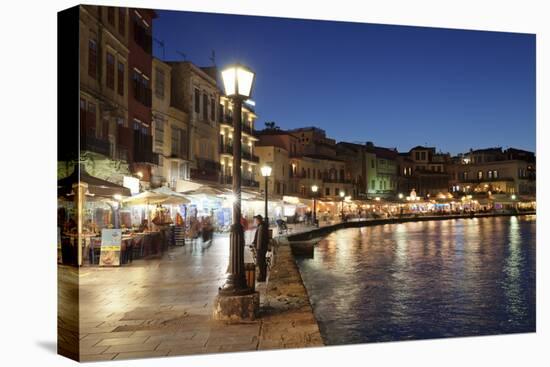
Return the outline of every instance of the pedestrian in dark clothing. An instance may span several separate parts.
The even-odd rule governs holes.
[[[256,215],[254,218],[257,227],[252,244],[256,250],[256,260],[258,269],[257,278],[257,282],[262,282],[266,281],[267,272],[266,255],[267,250],[268,246],[268,229],[266,224],[265,224],[261,215]]]

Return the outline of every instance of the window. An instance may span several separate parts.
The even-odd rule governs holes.
[[[89,76],[95,79],[97,78],[97,41],[93,39],[89,39],[88,58],[88,72]]]
[[[165,86],[164,82],[165,80],[165,76],[164,71],[156,67],[155,72],[155,94],[158,98],[163,99],[164,97]]]
[[[338,196],[340,191],[340,189],[339,188],[335,188],[334,190],[335,196]]]
[[[372,179],[371,184],[372,189],[375,189],[375,180],[373,180]]]
[[[181,132],[180,134],[181,129],[172,126],[171,131],[171,155],[176,156],[180,156],[181,153],[180,148],[180,144]]]
[[[122,127],[126,127],[126,122],[124,118],[119,118],[121,117],[117,118],[117,125]]]
[[[415,152],[415,160],[418,160],[416,161],[420,160],[420,152]]]
[[[194,93],[194,108],[196,114],[200,113],[200,92],[199,90],[195,88]]]
[[[466,171],[465,170],[462,174],[462,176],[463,180],[467,180],[468,178],[468,172]]]
[[[117,79],[118,77],[117,84],[118,94],[122,96],[124,95],[124,71],[125,67],[123,63],[122,62],[118,62],[118,70]]]
[[[210,101],[210,106],[211,110],[210,113],[210,117],[211,121],[215,121],[215,105],[214,98],[211,98]]]
[[[86,131],[87,126],[86,122],[87,112],[87,107],[86,100],[82,98],[80,100],[80,125],[81,131]]]
[[[426,152],[424,151],[422,152],[421,153],[421,160],[426,160]]]
[[[490,169],[487,173],[487,175],[488,179],[492,179],[493,177],[493,173]]]
[[[155,122],[154,139],[155,147],[157,150],[161,150],[164,144],[164,121],[162,118],[158,118],[154,120],[156,121]]]
[[[132,78],[133,82],[134,96],[135,99],[144,105],[150,107],[151,105],[151,91],[149,87],[149,81],[147,77],[136,70],[134,70]]]
[[[479,180],[483,179],[483,171],[478,171],[477,177],[478,179]]]
[[[126,26],[125,28],[126,9],[124,8],[118,8],[118,29],[119,33],[123,36],[125,36],[125,32]]]
[[[205,92],[204,94],[203,92],[203,120],[206,121],[207,121],[208,117],[207,115],[208,113],[208,97]]]
[[[373,168],[374,170],[375,166],[375,161],[373,160],[371,160],[371,168]]]
[[[107,88],[112,89],[114,90],[115,76],[115,63],[113,54],[112,54],[108,52],[106,54],[106,84]]]
[[[330,196],[330,188],[328,187],[326,188],[325,189],[325,194],[326,196]]]
[[[494,170],[493,173],[493,178],[496,178],[494,179],[498,178],[498,170]]]
[[[309,180],[311,172],[309,166],[307,169],[307,177]]]
[[[179,175],[180,179],[185,179],[186,175],[186,164],[182,163],[180,163],[179,170]]]
[[[113,26],[115,26],[115,11],[114,7],[107,7],[107,19],[109,24]]]
[[[96,135],[96,105],[93,103],[89,102],[88,105],[88,109],[86,118],[87,128],[89,135],[94,136]]]
[[[134,36],[134,40],[146,53],[150,54],[152,47],[152,39],[149,28],[145,26],[142,20],[136,16],[134,16],[133,22]]]

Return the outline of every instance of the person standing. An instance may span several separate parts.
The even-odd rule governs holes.
[[[266,255],[268,244],[268,233],[267,228],[261,215],[256,215],[254,218],[256,226],[256,230],[252,244],[256,250],[256,260],[258,269],[257,280],[258,282],[262,282],[266,281],[267,271]]]

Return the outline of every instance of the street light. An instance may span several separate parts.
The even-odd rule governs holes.
[[[316,185],[312,185],[311,188],[311,190],[313,194],[313,224],[316,225],[316,197],[318,190],[318,186]]]
[[[233,114],[232,118],[233,128],[233,154],[232,177],[232,190],[235,197],[232,213],[232,223],[230,233],[230,247],[229,272],[225,284],[220,288],[219,292],[221,296],[230,296],[245,295],[253,293],[253,290],[247,286],[246,282],[244,266],[244,234],[240,219],[241,219],[241,168],[242,108],[243,101],[250,97],[255,77],[255,73],[248,68],[238,64],[234,64],[223,69],[221,73],[226,96],[230,99],[233,105]]]
[[[339,194],[341,198],[341,219],[343,222],[344,218],[344,205],[345,193],[344,191],[340,191]]]
[[[261,167],[261,173],[262,175],[265,179],[265,219],[267,234],[268,232],[269,225],[268,214],[268,179],[271,174],[272,170],[272,167],[268,165],[265,165]]]

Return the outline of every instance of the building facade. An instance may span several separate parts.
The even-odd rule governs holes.
[[[157,16],[154,10],[129,8],[127,13],[128,23],[128,41],[129,55],[127,79],[129,87],[128,100],[128,123],[121,123],[118,128],[119,132],[118,136],[121,149],[120,156],[126,156],[133,172],[137,173],[144,182],[150,183],[152,176],[152,168],[158,164],[158,154],[153,152],[152,124],[152,96],[151,87],[152,65],[152,35],[153,19]]]
[[[190,180],[189,143],[188,135],[189,129],[189,118],[186,112],[174,106],[171,99],[172,73],[172,66],[154,57],[153,62],[152,84],[153,88],[152,101],[153,127],[153,152],[159,155],[158,165],[153,170],[152,182],[156,185],[167,185],[174,190],[178,190],[178,183],[183,180]]]
[[[246,187],[259,188],[258,174],[259,174],[258,166],[260,159],[256,154],[255,147],[258,139],[254,134],[255,129],[254,127],[257,117],[253,106],[245,102],[242,107],[241,146],[242,154],[241,158],[242,172],[242,185]],[[221,166],[220,183],[229,185],[232,183],[233,137],[234,128],[232,120],[233,108],[231,101],[224,96],[220,96],[219,113],[218,112],[220,125],[219,134],[219,159]]]
[[[451,175],[450,190],[454,192],[463,192],[467,193],[482,192],[528,195],[532,196],[536,195],[536,161],[534,153],[512,148],[503,151],[502,148],[488,148],[471,151],[454,158],[448,168]]]
[[[214,183],[218,183],[220,179],[219,140],[220,129],[218,120],[220,95],[220,91],[217,84],[216,71],[212,68],[201,68],[187,61],[181,62],[167,62],[172,68],[172,82],[171,89],[173,105],[188,114],[189,122],[188,140],[190,167],[190,179]]]
[[[124,174],[130,175],[128,170],[126,148],[119,138],[119,126],[127,126],[129,115],[129,91],[127,78],[129,63],[128,9],[87,5],[82,5],[79,10],[80,42],[80,123],[81,161],[85,163],[87,171],[101,178],[120,183]]]

